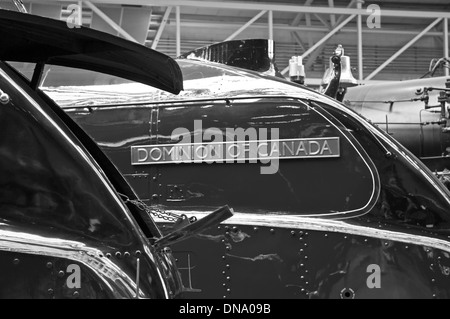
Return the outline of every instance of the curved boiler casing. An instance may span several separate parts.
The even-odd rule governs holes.
[[[345,104],[380,127],[410,150],[421,159],[436,158],[449,155],[450,147],[450,135],[447,129],[449,125],[449,118],[448,107],[445,107],[445,117],[441,112],[441,104],[438,100],[440,92],[435,90],[429,93],[429,100],[427,109],[424,100],[421,100],[422,94],[415,94],[425,88],[445,88],[448,79],[444,77],[440,77],[366,85],[348,89],[345,99]]]
[[[44,92],[57,102],[97,143],[121,171],[143,201],[169,212],[201,218],[215,207],[231,205],[236,215],[221,225],[171,247],[177,259],[188,298],[450,298],[450,194],[429,170],[410,152],[390,136],[335,100],[301,86],[272,77],[213,63],[179,60],[184,79],[184,90],[177,96],[134,84],[108,86],[44,88]],[[161,219],[160,224],[168,232],[175,225]]]
[[[171,251],[156,249],[152,242],[163,236],[152,219],[144,215],[129,201],[136,199],[136,195],[117,169],[86,133],[67,116],[53,101],[36,89],[46,61],[66,65],[75,64],[82,68],[95,70],[139,80],[140,76],[116,61],[132,56],[139,61],[148,61],[154,52],[132,43],[91,30],[82,29],[72,32],[64,22],[19,13],[0,10],[0,176],[0,298],[6,299],[147,298],[171,298],[179,295],[181,284]],[[141,81],[176,93],[183,87],[180,78],[159,64],[150,77],[143,71]],[[36,62],[34,77],[30,81],[4,61]],[[155,58],[172,66],[174,71],[180,71],[175,61],[164,55],[156,54]],[[99,51],[107,56],[103,60],[99,55]],[[161,78],[156,75],[161,67]]]

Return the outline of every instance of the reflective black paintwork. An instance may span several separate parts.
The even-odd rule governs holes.
[[[1,220],[0,235],[1,275],[0,298],[136,298],[168,298],[176,295],[180,290],[180,284],[169,253],[155,251],[146,236],[157,238],[161,236],[156,226],[139,224],[132,212],[135,208],[127,207],[116,192],[122,192],[132,198],[133,194],[120,178],[102,157],[95,158],[87,150],[89,146],[81,142],[83,135],[77,135],[69,127],[75,124],[57,112],[28,87],[26,83],[6,65],[0,63],[0,90],[10,98],[0,105],[0,216]]]
[[[190,240],[173,246],[189,297],[233,298],[448,298],[450,273],[450,194],[429,170],[410,152],[389,136],[363,118],[336,101],[300,86],[251,72],[210,63],[179,61],[185,80],[185,91],[178,97],[133,86],[104,87],[64,88],[45,89],[96,141],[121,170],[142,198],[169,211],[201,217],[212,207],[226,203],[235,208],[235,216],[225,223]],[[278,174],[260,175],[260,164],[175,164],[131,166],[130,146],[177,143],[180,136],[172,137],[173,129],[185,128],[192,139],[209,128],[238,128],[279,128],[282,138],[340,136],[342,155],[336,159],[305,159],[281,160]],[[202,120],[202,130],[194,127],[194,120]],[[93,94],[86,98],[82,93]],[[76,103],[69,100],[79,97]],[[165,230],[173,226],[165,224]],[[85,107],[87,101],[92,109]],[[377,287],[378,278],[382,286]]]

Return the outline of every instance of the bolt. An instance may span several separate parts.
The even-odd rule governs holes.
[[[49,269],[51,269],[53,266],[54,265],[50,262],[47,262],[46,267]]]
[[[63,276],[64,278],[65,272],[61,270],[61,271],[58,272],[58,277],[62,278]]]

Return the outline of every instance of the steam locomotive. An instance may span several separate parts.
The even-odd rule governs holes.
[[[83,130],[78,126],[50,99],[38,89],[46,65],[59,65],[97,71],[154,86],[176,95],[182,88],[182,77],[178,65],[169,57],[131,42],[90,29],[70,30],[64,22],[0,9],[0,257],[0,298],[10,299],[99,298],[175,298],[180,296],[183,287],[174,258],[168,246],[218,223],[232,215],[229,207],[222,207],[202,220],[188,225],[180,224],[164,237],[152,217],[157,213],[141,203],[132,189],[113,164]],[[23,64],[35,66],[33,74],[29,79],[16,67]],[[136,65],[123,62],[132,59]]]
[[[108,85],[53,85],[50,74],[40,88],[89,134],[120,170],[144,204],[162,213],[157,220],[163,230],[169,231],[179,223],[189,224],[192,217],[200,220],[210,211],[226,204],[234,208],[234,216],[221,224],[189,239],[171,246],[185,287],[184,296],[188,298],[344,298],[450,298],[450,193],[431,171],[412,153],[391,136],[335,99],[274,75],[269,63],[269,72],[253,71],[239,67],[239,63],[251,64],[248,51],[237,43],[237,49],[247,52],[244,59],[233,50],[218,46],[213,49],[221,59],[228,57],[237,63],[233,66],[214,62],[195,54],[176,60],[183,74],[184,90],[177,95],[134,83],[119,83],[112,79]]]

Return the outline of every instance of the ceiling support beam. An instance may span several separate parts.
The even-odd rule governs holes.
[[[227,28],[234,27],[239,24],[227,22],[219,22],[212,24],[209,22],[201,22],[190,20],[183,19],[183,26],[187,27],[198,28]],[[363,28],[363,34],[372,34],[395,35],[404,35],[413,36],[422,30],[404,30],[390,29],[385,26],[380,29],[371,29]],[[320,26],[293,26],[282,24],[274,24],[274,30],[297,31],[312,32],[316,32],[325,33],[330,31],[324,27]],[[267,23],[253,23],[249,28],[267,29]],[[349,33],[356,34],[357,31],[355,27],[342,28],[341,32],[345,33]],[[442,31],[437,32],[430,32],[425,35],[426,36],[438,37],[442,38]]]
[[[444,31],[443,35],[444,39],[444,57],[446,58],[450,58],[449,51],[449,24],[448,19],[444,19]],[[450,70],[447,68],[445,68],[445,76],[450,76]]]
[[[120,5],[162,6],[165,7],[172,6],[225,9],[264,11],[285,12],[308,13],[346,15],[355,15],[370,16],[372,12],[362,9],[350,9],[342,7],[323,7],[303,6],[287,4],[254,3],[244,2],[213,1],[201,0],[154,0],[150,1],[146,0],[92,0],[92,3],[104,3]],[[431,11],[393,10],[385,9],[383,12],[383,17],[428,18],[450,18],[450,12],[440,11]],[[53,2],[49,0],[31,0],[31,2]],[[73,2],[73,0],[59,0],[59,2]]]
[[[358,14],[357,23],[357,30],[358,38],[357,42],[358,48],[358,80],[362,81],[363,79],[364,81],[364,73],[363,52],[363,25],[362,16]],[[357,8],[361,10],[363,2],[365,1],[359,0],[357,0]]]
[[[90,1],[84,1],[84,4],[88,7],[100,17],[117,32],[125,38],[130,41],[138,43],[140,43],[135,39],[128,33],[110,18],[101,10],[97,7]]]
[[[158,44],[161,37],[170,15],[172,8],[172,6],[168,6],[166,10],[162,19],[162,21],[160,25],[153,41],[152,44],[151,48],[154,50],[156,50]]]
[[[223,41],[228,41],[232,40],[243,31],[252,24],[269,11],[265,10],[262,10],[264,11],[259,12],[256,16],[251,19],[231,35]],[[272,26],[273,28],[273,25]]]
[[[82,15],[83,9],[83,1],[78,1],[79,13],[77,16],[77,20],[78,20],[77,22],[78,26],[82,26],[83,24],[83,13]]]
[[[385,68],[402,54],[409,48],[425,35],[428,32],[443,20],[442,18],[438,18],[409,42],[391,57],[381,65],[365,79],[367,80],[371,80],[379,73]]]
[[[307,50],[302,56],[303,59],[307,56],[309,55],[322,45],[328,41],[332,36],[338,32],[346,25],[352,20],[356,17],[356,15],[352,15],[346,19],[340,24],[337,26],[330,32],[324,37],[314,45]],[[281,72],[284,76],[289,70],[289,66],[288,66]]]
[[[292,27],[293,26],[299,25],[301,21],[305,15],[304,13],[298,13],[294,19],[291,23]],[[306,0],[303,6],[310,6],[314,1],[315,0]]]
[[[307,48],[303,42],[298,34],[298,32],[296,31],[292,31],[291,34],[292,35],[294,39],[304,52],[305,50],[306,52]]]
[[[181,54],[181,11],[180,6],[177,6],[176,9],[176,55],[178,58]]]
[[[274,40],[274,36],[273,19],[273,11],[269,11],[268,14],[268,20],[269,36],[269,40]]]
[[[333,14],[330,15],[330,20],[331,26],[337,25],[336,24],[336,16]],[[329,6],[330,8],[334,8],[334,0],[328,0]]]

